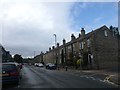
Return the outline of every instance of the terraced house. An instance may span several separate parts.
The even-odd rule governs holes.
[[[98,69],[103,68],[116,67],[118,66],[118,62],[120,55],[119,56],[120,50],[120,37],[119,33],[118,28],[110,26],[110,28],[109,28],[105,25],[101,27],[86,34],[84,28],[82,28],[78,37],[76,38],[73,33],[71,36],[71,41],[70,41],[66,43],[66,41],[67,40],[63,39],[63,44],[59,46],[59,44],[58,42],[56,49],[53,45],[52,50],[50,47],[49,50],[43,56],[43,61],[46,63],[55,63],[63,66],[65,65],[72,66],[76,66],[77,60],[80,60],[81,65],[84,70],[84,68],[86,69],[93,68]]]

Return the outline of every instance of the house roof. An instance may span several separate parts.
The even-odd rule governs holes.
[[[72,41],[67,42],[66,45],[71,45],[69,44],[74,43],[78,41],[79,40],[83,41],[81,40],[88,38],[95,33],[96,33],[100,30],[106,29],[110,29],[105,25],[101,27],[90,32],[84,35],[86,36],[82,37],[79,37]]]
[[[105,25],[101,26],[101,27],[91,31],[92,32],[90,32],[84,35],[86,36],[82,37],[77,37],[77,38],[66,43],[65,44],[65,46],[71,45],[73,43],[78,42],[78,40],[81,41],[79,40],[83,41],[81,40],[86,39],[90,37],[95,33],[96,33],[100,30],[105,30],[103,29],[111,30]],[[62,48],[64,45],[60,45],[59,48]],[[54,48],[56,49],[52,49],[50,52],[55,50],[58,48]],[[49,53],[49,52],[48,52],[48,53]]]

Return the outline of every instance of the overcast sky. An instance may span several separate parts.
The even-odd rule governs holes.
[[[41,0],[0,0],[0,33],[1,39],[0,37],[0,42],[6,50],[10,51],[11,55],[17,54],[15,53],[20,54],[24,57],[32,57],[34,54],[34,50],[36,55],[40,54],[41,51],[45,52],[46,51],[55,44],[53,34],[55,33],[57,36],[57,40],[60,44],[61,46],[62,42],[63,38],[64,38],[68,41],[70,41],[70,37],[72,33],[77,37],[78,37],[81,28],[84,27],[87,33],[104,25],[108,26],[112,25],[114,26],[118,26],[118,5],[117,0],[116,1],[117,2],[95,2],[99,0],[93,0],[94,2],[87,2],[91,0],[81,0],[86,2],[79,2],[80,0],[69,0],[65,2],[60,2],[63,0],[56,2],[54,1],[56,0],[52,0],[52,2],[48,2],[48,0],[44,0],[44,2],[41,2]],[[107,0],[109,1],[113,1],[115,0]]]

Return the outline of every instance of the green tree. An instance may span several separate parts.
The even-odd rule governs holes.
[[[17,54],[15,54],[13,59],[14,59],[15,62],[22,63],[23,59],[21,55]]]

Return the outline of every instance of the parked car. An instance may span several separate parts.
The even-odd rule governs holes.
[[[37,66],[39,67],[43,67],[45,66],[41,63],[38,63]]]
[[[12,62],[5,62],[7,63],[14,64],[20,69],[24,68],[23,67],[22,63]]]
[[[33,64],[36,66],[39,64],[37,63]]]
[[[2,76],[2,85],[11,84],[17,84],[18,85],[21,77],[22,75],[21,76],[21,71],[18,65],[16,64],[18,63],[2,63],[2,74],[1,72],[0,76]]]
[[[49,64],[46,64],[46,69],[56,69],[57,68],[55,64],[51,63],[47,63]]]
[[[38,67],[43,67],[45,66],[41,63],[35,63],[34,65]]]

